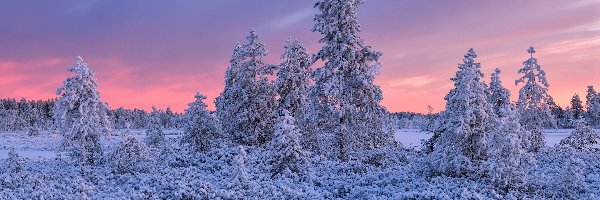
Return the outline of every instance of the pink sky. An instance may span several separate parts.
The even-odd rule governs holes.
[[[7,3],[0,8],[0,74],[0,98],[14,98],[43,99],[56,97],[54,92],[70,74],[66,69],[73,64],[75,55],[81,55],[97,75],[102,99],[114,108],[120,107],[149,109],[153,104],[162,109],[168,106],[181,112],[193,98],[195,92],[200,91],[208,96],[209,108],[214,109],[212,101],[222,91],[224,72],[235,43],[243,42],[249,28],[256,28],[271,53],[265,60],[270,63],[277,63],[286,39],[291,36],[298,39],[314,53],[320,48],[319,35],[310,31],[315,10],[312,1],[262,1],[258,2],[225,0],[221,1],[179,1],[167,5],[162,1],[134,1],[123,3],[108,1],[57,1],[36,3],[21,1]],[[384,65],[375,82],[383,88],[385,106],[391,111],[406,111],[425,112],[427,105],[432,105],[435,111],[443,110],[445,102],[443,98],[452,86],[451,79],[468,48],[475,48],[487,79],[495,67],[503,69],[502,80],[516,99],[518,87],[514,87],[514,81],[518,76],[517,71],[528,56],[526,49],[531,45],[535,46],[539,62],[546,73],[551,86],[549,92],[560,106],[566,106],[573,94],[577,93],[584,97],[587,84],[600,87],[600,2],[591,0],[559,1],[477,1],[473,0],[440,2],[370,0],[359,9],[359,17],[362,27],[361,37],[375,49],[383,52],[382,61]]]

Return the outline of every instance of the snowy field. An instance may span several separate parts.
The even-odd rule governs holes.
[[[8,152],[11,148],[14,148],[20,156],[31,159],[40,159],[44,158],[49,159],[56,157],[54,150],[58,145],[60,137],[59,135],[46,132],[34,137],[27,136],[26,133],[18,132],[0,132],[0,159],[6,159]],[[421,146],[421,141],[428,139],[432,136],[430,133],[417,129],[398,129],[395,134],[395,140],[400,142],[407,148],[419,149]],[[545,129],[546,137],[546,146],[552,147],[559,143],[563,139],[569,136],[573,129]],[[104,146],[112,147],[122,140],[123,136],[111,136],[103,138],[102,142]],[[144,134],[144,130],[132,130],[134,136],[140,140],[143,140]],[[167,137],[176,137],[181,133],[177,130],[167,130],[165,132]],[[600,148],[600,144],[595,146]]]
[[[61,137],[60,135],[51,133],[46,130],[37,136],[29,136],[24,132],[0,132],[0,159],[6,159],[10,149],[14,149],[21,156],[25,158],[37,160],[42,159],[52,159],[56,157],[55,149],[58,147]],[[124,139],[124,135],[121,130],[115,130],[114,135],[118,136],[109,136],[102,138],[101,143],[106,147],[113,148]],[[173,138],[177,137],[182,133],[178,130],[164,130],[166,138]],[[145,138],[144,130],[132,130],[133,135],[139,140],[141,141]]]
[[[60,136],[46,132],[32,138],[21,132],[0,132],[0,187],[0,199],[116,199],[510,199],[515,196],[527,199],[598,199],[600,194],[600,158],[598,152],[566,152],[556,148],[549,148],[533,156],[536,164],[529,167],[523,177],[527,186],[510,194],[501,193],[485,179],[458,178],[430,175],[431,161],[427,155],[418,151],[421,139],[427,139],[431,135],[416,129],[399,129],[394,137],[405,145],[405,149],[394,147],[363,152],[348,162],[331,161],[316,155],[309,156],[304,174],[273,177],[265,160],[269,152],[257,147],[248,147],[245,162],[249,182],[243,189],[231,185],[237,169],[234,165],[238,150],[234,147],[223,147],[199,154],[190,154],[179,148],[180,132],[176,130],[166,131],[168,140],[165,149],[153,149],[156,160],[142,166],[148,170],[136,173],[118,173],[109,165],[101,165],[83,170],[69,159],[56,155],[53,149],[59,145]],[[14,148],[23,159],[21,172],[14,174],[1,171],[7,167],[7,155],[10,148]],[[107,156],[123,139],[123,135],[102,137],[101,144]],[[547,146],[551,147],[569,134],[571,130],[547,130]],[[143,142],[145,135],[144,130],[133,130],[132,135]]]
[[[417,148],[421,147],[421,141],[429,139],[432,135],[430,133],[423,131],[419,129],[398,129],[395,134],[395,140],[400,142],[407,148]],[[574,129],[545,129],[546,137],[546,147],[552,147],[559,143],[563,139],[569,136]],[[595,146],[600,148],[600,144]],[[600,132],[600,129],[595,131]]]

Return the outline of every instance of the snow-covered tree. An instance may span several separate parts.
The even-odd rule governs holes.
[[[63,139],[61,145],[62,150],[70,151],[70,155],[79,160],[81,164],[93,164],[102,157],[103,151],[99,142],[101,136],[107,134],[110,130],[111,126],[107,116],[107,105],[100,101],[100,94],[97,89],[97,82],[94,73],[83,60],[80,56],[76,56],[76,65],[68,70],[77,74],[65,80],[62,87],[57,90],[59,97],[53,109],[53,115],[55,120],[63,135]]]
[[[531,47],[526,51],[530,54],[530,58],[523,62],[523,67],[517,72],[523,74],[523,76],[515,81],[515,86],[520,83],[524,83],[523,87],[519,90],[519,97],[517,103],[517,107],[519,110],[521,123],[525,129],[531,132],[529,140],[531,143],[530,150],[536,152],[545,145],[544,126],[549,125],[553,126],[556,124],[554,116],[551,113],[550,106],[550,102],[553,102],[552,97],[547,94],[547,92],[549,85],[547,81],[545,72],[541,68],[536,58],[532,57],[534,53],[536,53],[533,47]]]
[[[591,126],[595,126],[600,125],[600,94],[597,93],[594,88],[590,85],[587,90],[586,101],[587,118]]]
[[[290,112],[292,117],[298,119],[303,118],[308,98],[308,95],[310,87],[311,63],[310,56],[307,49],[301,45],[300,41],[294,41],[288,40],[285,47],[285,51],[281,58],[281,64],[279,65],[279,69],[277,73],[277,78],[274,85],[280,98],[277,101],[277,110],[282,110],[284,109]]]
[[[207,97],[198,92],[195,96],[196,100],[188,105],[190,106],[185,110],[184,118],[183,118],[185,122],[184,127],[184,135],[182,141],[183,142],[190,145],[192,149],[200,151],[204,151],[208,150],[212,146],[214,146],[217,139],[220,138],[220,132],[219,125],[217,121],[214,116],[209,113],[206,109],[207,105],[203,101]]]
[[[579,119],[584,117],[584,110],[581,99],[580,98],[578,94],[575,94],[572,98],[571,103],[572,115],[574,119]]]
[[[295,119],[286,109],[282,110],[275,128],[274,138],[268,143],[268,162],[272,167],[272,172],[274,175],[283,173],[287,171],[294,173],[301,173],[303,170],[301,165],[305,163],[306,153],[302,148],[300,141],[300,134],[298,129],[295,124]]]
[[[314,5],[320,12],[314,17],[315,23],[312,31],[321,33],[323,37],[318,41],[325,44],[313,58],[313,63],[319,60],[324,61],[324,65],[316,70],[313,75],[315,83],[310,92],[313,99],[311,115],[312,120],[316,127],[312,134],[317,134],[321,145],[311,145],[319,147],[315,151],[337,157],[342,160],[347,159],[347,153],[358,150],[375,148],[393,143],[392,131],[388,125],[389,119],[387,111],[380,103],[383,97],[380,87],[373,83],[381,65],[378,60],[382,53],[374,50],[369,46],[365,45],[362,39],[358,35],[360,28],[356,13],[358,6],[364,2],[360,0],[320,0]],[[308,137],[318,138],[309,134]]]
[[[493,101],[497,118],[495,127],[491,134],[488,144],[488,169],[490,178],[495,185],[506,192],[511,189],[519,187],[523,182],[523,178],[525,174],[524,168],[531,157],[525,150],[528,145],[527,136],[528,132],[522,129],[520,125],[518,112],[513,104],[508,101]],[[507,96],[502,96],[500,99],[508,100],[510,96],[506,93]],[[496,84],[493,77],[490,86]],[[502,91],[499,87],[496,91]]]
[[[574,121],[575,130],[566,138],[562,139],[558,145],[565,147],[566,146],[579,150],[590,150],[596,144],[600,143],[600,137],[593,128],[589,127],[583,119],[579,119]]]
[[[6,161],[7,165],[7,171],[14,174],[19,173],[23,170],[23,158],[18,155],[14,148],[11,148],[8,153],[8,157]]]
[[[459,71],[456,72],[456,77],[452,78],[455,87],[445,96],[446,104],[446,109],[441,118],[442,121],[440,126],[439,137],[435,142],[434,155],[437,168],[436,172],[452,176],[460,176],[470,172],[466,168],[470,161],[479,161],[488,159],[487,144],[488,135],[494,128],[496,123],[494,113],[491,104],[487,102],[486,92],[487,86],[482,80],[483,74],[480,70],[480,64],[474,60],[477,56],[474,50],[470,49],[464,57],[463,63],[458,65]]]
[[[147,148],[143,143],[138,141],[131,133],[129,130],[127,130],[128,134],[124,140],[118,146],[109,156],[109,161],[114,166],[116,173],[132,173],[144,171],[148,170],[147,165],[150,160],[150,154]]]
[[[235,48],[226,73],[224,90],[219,97],[215,100],[217,115],[222,123],[222,127],[225,134],[228,134],[233,141],[240,144],[255,145],[260,145],[264,144],[270,140],[272,133],[274,116],[273,112],[275,104],[275,91],[267,76],[272,75],[275,66],[266,64],[262,61],[262,57],[268,55],[268,53],[263,44],[258,40],[261,37],[252,29],[247,37],[248,43],[242,45],[238,43]]]
[[[165,142],[165,135],[161,128],[162,128],[160,121],[160,115],[158,110],[153,106],[152,109],[153,110],[150,116],[149,127],[145,132],[146,136],[145,137],[145,141],[148,146],[153,147],[158,147],[162,146]]]
[[[500,77],[501,70],[498,68],[496,68],[494,73],[491,74],[491,81],[488,90],[488,98],[487,96],[488,101],[492,106],[496,115],[499,115],[501,111],[499,110],[505,108],[507,104],[508,105],[511,104],[510,99],[510,91],[503,86]]]
[[[233,190],[247,190],[251,187],[253,186],[252,181],[249,179],[251,178],[247,172],[246,169],[245,161],[247,154],[244,147],[240,144],[237,149],[238,149],[238,152],[236,156],[234,156],[233,161],[233,177],[229,185],[229,188]]]

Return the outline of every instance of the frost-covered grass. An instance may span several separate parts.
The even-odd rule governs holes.
[[[146,171],[131,173],[118,173],[108,162],[91,167],[82,168],[67,157],[50,156],[33,158],[26,151],[55,152],[50,148],[58,145],[58,137],[46,132],[37,137],[24,136],[20,133],[0,133],[0,146],[3,152],[7,152],[8,148],[17,147],[17,153],[24,157],[21,171],[16,173],[10,172],[6,156],[0,158],[0,199],[80,199],[86,197],[94,199],[235,199],[239,198],[256,199],[475,199],[546,198],[597,199],[600,195],[600,152],[569,152],[554,148],[548,148],[535,155],[535,164],[528,167],[524,185],[509,191],[497,190],[486,177],[472,178],[456,178],[430,175],[428,155],[410,148],[388,148],[352,154],[351,159],[342,163],[311,154],[300,174],[273,175],[265,163],[268,152],[261,147],[248,147],[245,161],[250,183],[241,189],[232,185],[232,180],[235,175],[234,157],[238,152],[235,147],[214,148],[206,152],[190,152],[180,147],[178,131],[168,131],[167,147],[162,149],[152,149],[153,161],[145,165]],[[416,130],[399,130],[395,137],[407,145],[428,135]],[[118,135],[105,137],[101,141],[106,155],[111,151],[126,137]],[[548,131],[551,138],[559,137],[570,130],[558,130],[554,132]],[[133,136],[143,142],[144,130],[133,130]],[[581,175],[578,180],[577,171]]]

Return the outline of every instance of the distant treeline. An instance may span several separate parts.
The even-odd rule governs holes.
[[[0,131],[31,131],[32,129],[39,130],[50,130],[54,128],[53,107],[57,99],[39,100],[28,100],[24,98],[17,100],[13,98],[0,99]],[[147,128],[150,121],[151,112],[139,109],[126,109],[121,107],[116,109],[109,109],[108,116],[114,129],[122,129],[128,127],[134,129],[143,129]],[[165,128],[180,128],[182,123],[181,118],[181,113],[174,112],[169,108],[163,109],[159,109],[155,110],[160,119],[159,125]]]

